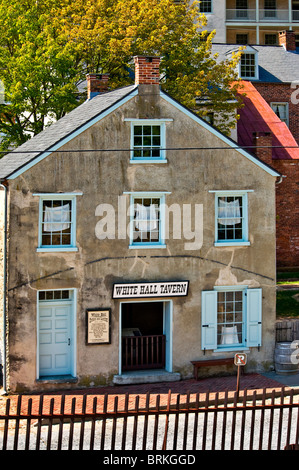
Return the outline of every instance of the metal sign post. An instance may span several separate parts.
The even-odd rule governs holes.
[[[239,394],[240,380],[240,371],[241,367],[246,365],[247,360],[247,356],[246,353],[236,353],[234,357],[234,363],[237,367],[237,389],[236,389],[238,396]]]

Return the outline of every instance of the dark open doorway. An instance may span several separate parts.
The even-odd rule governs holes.
[[[163,333],[164,302],[132,302],[132,303],[122,303],[122,370],[130,370],[157,369],[165,367],[165,336]]]

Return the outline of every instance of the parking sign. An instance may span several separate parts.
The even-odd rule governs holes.
[[[236,353],[234,357],[234,364],[237,366],[245,366],[247,361],[247,354],[245,353]]]

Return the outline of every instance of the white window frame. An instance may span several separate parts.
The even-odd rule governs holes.
[[[242,50],[242,55],[238,65],[239,67],[239,77],[242,79],[254,80],[258,80],[259,76],[258,69],[258,55],[257,51],[256,51],[251,48],[248,49],[243,51]],[[248,76],[244,75],[244,77],[241,72],[242,68],[241,66],[242,60],[242,58],[246,56],[247,55],[253,55],[255,60],[254,68],[255,66],[254,72],[254,76]]]
[[[242,292],[242,343],[233,346],[217,344],[217,350],[235,350],[239,348],[243,350],[247,348],[246,341],[245,343],[246,337],[247,319],[246,315],[247,313],[246,304],[246,300],[248,285],[242,286],[215,286],[214,289],[217,293],[217,329],[218,327],[218,293],[223,292]]]
[[[234,285],[232,286],[215,286],[213,290],[209,291],[202,291],[201,336],[202,350],[211,350],[216,353],[223,352],[246,350],[253,347],[261,347],[262,343],[262,288],[251,288],[247,285]],[[218,292],[231,292],[242,291],[243,304],[242,305],[242,344],[229,345],[217,345],[218,316]]]
[[[222,191],[212,190],[208,192],[215,194],[215,239],[214,246],[249,246],[250,244],[248,232],[249,232],[248,225],[248,193],[254,190],[244,190]],[[242,239],[226,240],[218,240],[218,197],[242,197],[242,211],[243,209],[242,218]]]
[[[123,194],[130,194],[130,202],[129,213],[130,217],[129,232],[130,241],[129,242],[129,249],[145,249],[166,248],[165,239],[165,199],[166,195],[171,193],[165,192],[132,192]],[[133,235],[134,229],[134,200],[141,198],[160,198],[160,204],[159,208],[160,212],[160,219],[159,242],[146,242],[144,243],[140,242],[134,243]]]
[[[137,164],[142,163],[140,164],[167,163],[166,154],[166,121],[172,121],[172,119],[134,119],[126,118],[123,120],[131,122],[131,135],[130,140],[131,144],[130,157],[130,163]],[[152,126],[160,126],[160,157],[148,157],[150,158],[143,157],[134,157],[134,126],[146,126],[144,125]]]
[[[287,118],[283,119],[279,116],[279,117],[283,123],[284,121],[285,123],[289,128],[289,103],[287,102],[270,102],[271,109],[275,112],[274,108],[277,106],[282,106],[285,108],[286,112],[285,111],[286,117]]]
[[[76,197],[83,194],[81,193],[46,193],[48,194],[41,193],[37,193],[32,196],[39,196],[39,210],[38,233],[38,246],[36,250],[38,252],[65,252],[78,251],[76,244]],[[43,202],[46,200],[55,200],[57,201],[62,200],[67,201],[71,201],[72,224],[71,225],[71,241],[70,245],[42,245],[42,234],[43,212]]]
[[[213,14],[213,0],[209,0],[211,5],[210,10],[211,11],[202,11],[200,7],[202,6],[199,3],[199,9],[200,13],[209,14]],[[204,4],[204,0],[199,0],[202,1]]]

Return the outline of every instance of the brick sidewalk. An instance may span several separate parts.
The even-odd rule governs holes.
[[[21,412],[26,413],[28,409],[28,400],[32,398],[32,411],[37,413],[40,402],[40,397],[43,396],[43,410],[47,413],[50,408],[50,401],[54,398],[54,414],[60,412],[61,406],[61,397],[65,394],[65,412],[70,411],[73,398],[76,398],[76,411],[80,413],[82,409],[83,398],[86,394],[86,411],[91,410],[93,405],[93,399],[97,396],[97,410],[102,410],[104,401],[105,394],[107,394],[107,410],[113,410],[117,401],[117,406],[119,410],[124,408],[127,393],[129,396],[129,409],[134,409],[136,405],[136,397],[139,397],[139,407],[145,406],[146,394],[148,391],[151,396],[150,406],[156,406],[156,396],[160,394],[160,406],[165,406],[167,403],[169,390],[171,392],[173,405],[176,401],[177,395],[180,394],[180,403],[185,403],[187,398],[187,393],[190,392],[190,401],[195,401],[195,394],[199,394],[200,402],[205,402],[207,393],[210,393],[209,398],[212,402],[218,393],[218,401],[222,400],[227,392],[229,398],[233,400],[236,389],[237,381],[236,376],[204,378],[197,381],[195,379],[183,380],[178,382],[115,386],[109,386],[84,389],[56,391],[39,393],[23,394],[21,404]],[[248,397],[252,396],[255,390],[259,397],[265,388],[269,396],[274,389],[278,395],[284,387],[288,391],[291,389],[276,381],[258,374],[247,374],[240,377],[240,397],[242,397],[246,388]],[[18,399],[18,395],[12,395],[0,397],[0,413],[4,413],[7,400],[10,397],[11,405],[11,411],[15,413]],[[295,393],[299,393],[298,389]]]

